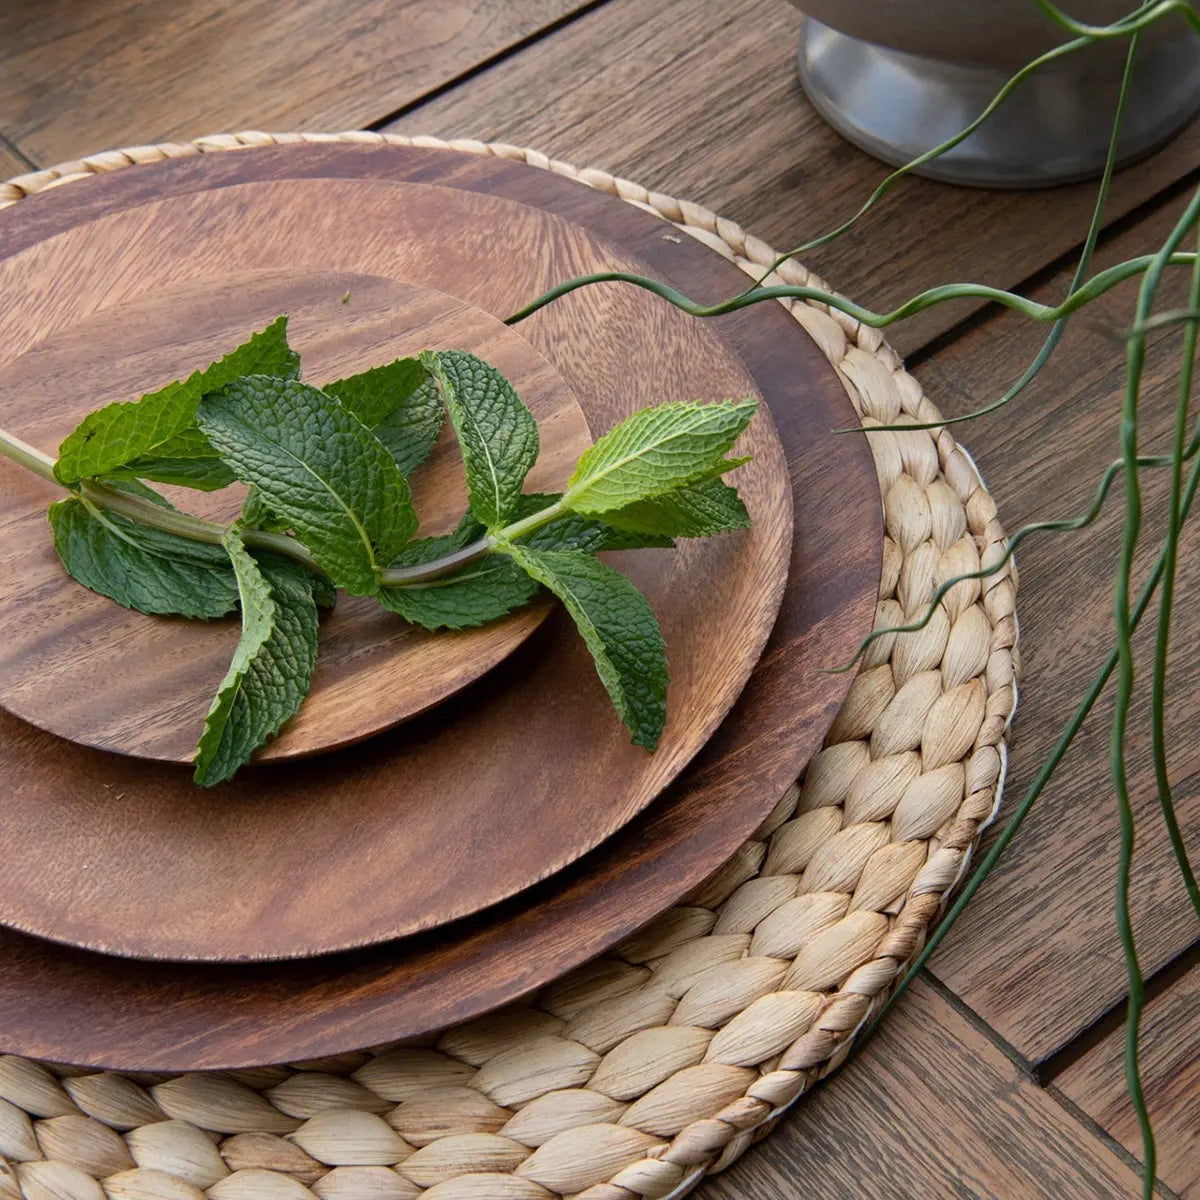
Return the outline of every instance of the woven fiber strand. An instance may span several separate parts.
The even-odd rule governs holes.
[[[1016,572],[1008,566],[986,580],[956,585],[923,630],[875,642],[822,749],[752,838],[696,892],[611,953],[547,987],[535,998],[425,1039],[320,1061],[209,1075],[131,1077],[0,1057],[0,1200],[411,1200],[657,1200],[685,1195],[702,1175],[730,1164],[816,1081],[835,1068],[919,948],[998,804],[1004,775],[1006,730],[1016,702]],[[876,626],[891,627],[921,615],[939,582],[998,561],[1005,546],[995,507],[968,457],[945,428],[871,435],[887,528]],[[776,259],[770,247],[708,211],[595,170],[582,170],[512,146],[363,133],[275,135],[254,132],[104,153],[0,184],[0,206],[92,174],[184,155],[297,142],[338,140],[438,147],[511,158],[570,177],[658,214],[756,276]],[[838,372],[865,427],[940,421],[940,415],[879,333],[819,304],[787,306]],[[774,281],[825,286],[791,261]]]

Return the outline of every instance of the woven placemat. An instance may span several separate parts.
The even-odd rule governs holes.
[[[737,856],[686,900],[626,943],[521,1003],[432,1037],[322,1061],[208,1075],[125,1076],[0,1057],[0,1197],[51,1200],[362,1200],[621,1200],[683,1196],[707,1172],[729,1165],[816,1081],[835,1068],[919,948],[999,802],[1005,767],[1005,735],[1016,701],[1015,571],[1007,567],[981,583],[965,581],[949,592],[926,629],[875,642],[819,754]],[[974,466],[946,429],[871,435],[886,521],[878,626],[895,626],[921,614],[938,583],[999,559],[1005,536]],[[178,156],[295,142],[340,140],[440,147],[512,158],[571,177],[656,213],[756,276],[776,258],[771,248],[703,208],[512,146],[364,133],[271,135],[255,132],[108,152],[0,184],[0,206],[88,175]],[[794,302],[787,307],[835,366],[865,427],[939,421],[940,415],[879,333],[821,305]],[[781,282],[825,286],[793,261],[779,270]]]

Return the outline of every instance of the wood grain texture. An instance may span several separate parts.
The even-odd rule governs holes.
[[[1107,1146],[1022,1073],[976,1026],[969,1022],[926,982],[919,981],[872,1041],[868,1050],[786,1116],[770,1137],[723,1174],[700,1185],[696,1200],[747,1200],[779,1196],[855,1197],[867,1200],[920,1197],[924,1200],[1037,1200],[1091,1200],[1131,1196],[1141,1189],[1131,1169]]]
[[[881,537],[875,470],[863,442],[822,434],[848,420],[848,400],[822,355],[781,308],[773,305],[723,318],[708,330],[732,345],[775,415],[792,474],[796,525],[788,599],[756,672],[730,715],[676,786],[622,834],[523,898],[434,937],[409,938],[395,947],[301,963],[200,969],[121,961],[57,948],[13,933],[0,937],[6,968],[0,980],[0,1021],[5,1048],[55,1060],[180,1069],[241,1065],[328,1053],[442,1027],[501,1004],[612,945],[687,892],[741,843],[777,800],[820,742],[851,680],[822,669],[844,658],[873,620]],[[737,268],[689,239],[665,238],[661,221],[569,181],[507,162],[440,152],[330,147],[293,148],[170,163],[47,195],[33,210],[86,220],[88,205],[234,183],[246,174],[301,177],[327,174],[437,178],[443,188],[501,196],[587,227],[617,259],[628,256],[681,286],[728,289],[740,278]],[[632,345],[629,333],[656,317],[609,288],[577,298],[593,306],[594,338],[585,353],[556,337],[554,324],[536,316],[522,331],[556,362],[581,397],[607,340]],[[829,535],[823,515],[831,506],[858,510],[835,537]],[[507,286],[472,275],[469,287]]]
[[[794,59],[801,17],[794,7],[778,0],[679,0],[667,6],[652,0],[626,0],[605,5],[481,74],[420,105],[386,128],[399,132],[495,139],[535,147],[580,166],[595,166],[707,206],[781,249],[796,246],[837,226],[856,211],[889,170],[843,140],[809,106],[796,79]],[[1094,183],[1027,193],[965,189],[914,178],[902,182],[855,231],[803,260],[856,302],[884,311],[925,287],[964,280],[1011,287],[1084,240],[1094,201]],[[1200,154],[1200,121],[1163,151],[1114,178],[1108,211],[1110,221],[1196,167]],[[977,307],[965,302],[936,308],[890,329],[887,337],[906,355]]]
[[[369,0],[348,6],[338,0],[306,0],[282,5],[271,0],[190,0],[141,4],[55,0],[49,3],[0,6],[0,131],[41,167],[117,145],[197,136],[253,122],[265,128],[354,128],[380,119],[580,8],[579,0],[456,0],[448,4],[421,0]]]
[[[1200,965],[1195,967],[1148,1003],[1143,1016],[1141,1065],[1142,1077],[1156,1136],[1159,1178],[1183,1200],[1191,1200],[1200,1195],[1200,1055]],[[1123,1076],[1124,1028],[1115,1030],[1054,1080],[1054,1085],[1140,1161],[1143,1147],[1136,1118],[1128,1099]]]
[[[2,137],[0,137],[0,180],[23,174],[32,169],[31,165],[22,157],[16,149]]]
[[[496,366],[512,381],[540,424],[541,454],[525,485],[528,491],[562,491],[575,462],[591,442],[587,420],[574,395],[548,361],[498,319],[428,288],[413,287],[389,278],[328,270],[249,271],[152,287],[143,297],[96,311],[18,354],[0,352],[0,420],[7,428],[28,430],[35,413],[37,443],[51,451],[90,409],[151,391],[218,358],[281,312],[289,313],[292,346],[302,353],[308,381],[320,384],[432,347],[468,349]],[[8,515],[0,533],[0,706],[34,725],[82,745],[167,762],[190,764],[211,702],[239,638],[238,618],[209,622],[149,618],[80,587],[63,571],[46,530],[46,505],[62,491],[11,469],[0,472],[0,504]],[[368,597],[343,597],[321,623],[321,650],[311,690],[300,713],[255,760],[280,761],[349,746],[432,707],[486,673],[530,636],[551,610],[544,601],[483,628],[445,635],[410,626]],[[24,288],[8,287],[0,308],[36,312],[39,323],[57,306],[78,310],[80,276],[107,290],[107,272],[86,264],[111,257],[102,222],[65,233],[48,256],[43,243],[22,256]],[[450,532],[467,508],[461,456],[448,424],[433,456],[412,478],[421,536]],[[169,488],[178,507],[224,524],[237,518],[245,489],[233,488],[212,494]],[[145,231],[125,270],[158,270],[154,241]],[[285,219],[261,225],[292,245],[304,232]],[[82,268],[70,284],[53,263],[62,254]],[[282,217],[288,197],[261,197]]]
[[[933,961],[934,972],[1023,1054],[1036,1063],[1058,1050],[1125,996],[1126,976],[1111,909],[1118,847],[1118,819],[1108,772],[1110,698],[1101,703],[1018,837]],[[1079,318],[1039,380],[1002,414],[971,425],[968,440],[1010,529],[1032,520],[1086,511],[1103,468],[1118,455],[1118,421],[1124,366],[1112,334],[1130,323],[1135,289],[1127,285]],[[1110,588],[1124,508],[1118,488],[1097,525],[1082,533],[1032,539],[1019,550],[1024,685],[1014,733],[1007,790],[1010,806],[1021,797],[1113,643]],[[1142,967],[1149,975],[1200,937],[1200,926],[1187,902],[1158,811],[1151,759],[1149,700],[1154,608],[1137,640],[1139,680],[1130,722],[1129,769],[1139,833],[1131,899]],[[1184,534],[1175,612],[1168,723],[1171,770],[1180,820],[1190,846],[1200,838],[1200,757],[1193,734],[1200,716],[1200,665],[1193,651],[1200,633],[1200,611],[1192,600],[1200,586],[1200,532],[1193,521]],[[917,372],[932,400],[946,411],[966,411],[994,397],[1030,360],[1043,333],[1004,317],[970,333]],[[1165,453],[1174,416],[1179,358],[1178,333],[1155,335],[1142,393],[1143,453]],[[1163,534],[1167,478],[1163,472],[1144,472],[1146,523],[1136,572],[1140,587]],[[1174,203],[1104,248],[1099,263],[1106,265],[1157,247],[1178,213]],[[1187,286],[1182,272],[1170,278],[1159,298],[1165,308],[1179,303]],[[1057,276],[1036,293],[1047,298],[1065,289],[1066,276]]]
[[[185,772],[62,746],[47,770],[44,739],[23,729],[4,747],[0,772],[23,785],[0,821],[0,836],[16,866],[0,882],[0,918],[16,928],[90,948],[137,957],[234,961],[321,953],[384,941],[475,912],[545,877],[601,842],[653,800],[709,739],[750,677],[779,610],[791,555],[791,481],[768,412],[738,442],[754,459],[734,476],[751,512],[752,528],[728,537],[686,540],[672,552],[631,552],[619,560],[659,615],[671,668],[668,726],[654,755],[632,745],[570,620],[560,612],[526,653],[447,707],[359,748],[293,767],[280,761],[208,794],[195,790]],[[360,366],[429,344],[430,327],[409,328],[404,294],[385,287],[372,304],[370,279],[465,292],[487,313],[504,313],[570,271],[624,261],[584,227],[495,196],[446,187],[365,179],[254,180],[251,158],[243,181],[114,212],[0,261],[0,341],[16,356],[103,310],[120,315],[116,328],[162,298],[162,333],[178,337],[196,312],[216,307],[224,315],[203,352],[277,313],[291,278],[318,274],[328,309],[314,313],[298,305],[297,348],[315,326],[350,331]],[[81,728],[98,702],[128,744],[143,745],[142,726],[157,706],[184,729],[160,744],[186,758],[230,648],[203,628],[160,623],[161,637],[145,640],[148,621],[113,605],[70,587],[41,528],[45,485],[9,470],[30,501],[6,549],[35,542],[40,573],[12,573],[11,619],[28,621],[32,600],[48,604],[48,624],[30,641],[116,639],[116,692],[111,701],[91,683],[37,691],[45,703],[64,692],[59,732]],[[753,395],[756,381],[716,332],[646,297],[639,310],[618,316],[585,304],[554,307],[537,326],[539,349],[516,354],[548,420],[580,421],[554,394],[573,392],[597,435],[636,411],[668,398]],[[369,716],[372,693],[391,687],[391,675],[421,663],[391,662],[386,637],[400,622],[381,612],[369,640],[334,654],[334,679],[315,721],[354,736],[364,729],[345,704],[349,693]],[[53,445],[91,400],[53,403],[54,386],[28,404],[14,391],[3,421],[35,444]],[[550,457],[530,489],[563,487],[587,428],[549,440]],[[166,371],[151,323],[131,362],[137,384],[178,373],[180,349]],[[29,691],[27,654],[4,658],[6,702]],[[500,367],[525,341],[488,317],[473,332],[490,331]],[[316,379],[347,367],[334,339],[313,339]],[[79,338],[73,379],[94,374],[106,339]],[[124,719],[119,704],[148,670],[150,699]],[[378,332],[364,337],[353,293],[361,290]],[[355,681],[344,668],[360,658],[378,660],[370,677]],[[836,538],[855,511],[829,510],[827,535]],[[381,328],[396,331],[382,357],[368,350]],[[462,494],[438,514],[451,527],[464,507]],[[199,659],[174,691],[177,660]],[[269,295],[256,294],[257,271],[273,272]],[[20,225],[24,203],[0,217],[5,227]],[[463,307],[425,292],[437,312]],[[172,318],[176,285],[191,298]],[[559,366],[531,374],[543,354]],[[472,331],[445,326],[451,344]],[[428,639],[427,655],[437,654],[444,635]],[[351,169],[362,152],[341,148]]]

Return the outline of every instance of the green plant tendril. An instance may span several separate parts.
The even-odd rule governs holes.
[[[1153,1133],[1138,1072],[1138,1029],[1143,999],[1142,979],[1127,902],[1134,845],[1134,825],[1124,761],[1124,742],[1133,669],[1131,636],[1165,575],[1156,660],[1156,687],[1165,690],[1165,659],[1179,535],[1200,483],[1200,461],[1193,463],[1186,491],[1181,494],[1182,464],[1200,451],[1200,425],[1189,446],[1183,446],[1200,309],[1198,257],[1175,252],[1191,223],[1200,192],[1160,253],[1136,259],[1085,280],[1098,235],[1131,80],[1138,33],[1174,13],[1200,32],[1200,14],[1181,0],[1148,3],[1108,26],[1085,25],[1064,15],[1048,0],[1036,0],[1042,12],[1077,39],[1043,55],[1014,76],[979,118],[956,136],[889,175],[848,221],[778,258],[753,285],[732,299],[704,306],[653,278],[625,273],[603,273],[563,282],[508,319],[514,325],[561,295],[596,282],[623,282],[645,289],[695,317],[715,316],[773,298],[821,303],[877,329],[951,299],[987,300],[1054,326],[1034,360],[1002,397],[977,411],[933,423],[877,427],[881,430],[936,429],[994,411],[1021,392],[1051,357],[1061,337],[1066,318],[1125,278],[1142,275],[1136,322],[1126,335],[1127,379],[1121,429],[1121,458],[1104,473],[1091,508],[1081,517],[1026,526],[1011,538],[999,563],[943,583],[921,622],[873,634],[914,631],[928,622],[941,598],[961,581],[983,578],[1003,568],[1018,542],[1037,531],[1081,528],[1095,520],[1118,474],[1127,482],[1121,561],[1114,585],[1115,647],[1026,794],[947,915],[854,1049],[858,1048],[915,977],[1000,858],[1062,760],[1114,671],[1119,669],[1117,710],[1112,729],[1112,776],[1122,825],[1115,915],[1130,982],[1125,1061],[1126,1083],[1143,1137],[1143,1196],[1152,1196],[1157,1165]],[[1121,37],[1131,40],[1097,201],[1067,298],[1056,307],[1041,305],[1015,294],[968,283],[929,289],[888,313],[876,313],[816,288],[765,285],[770,275],[792,257],[836,240],[872,209],[901,177],[949,150],[976,129],[1032,70],[1096,41]],[[1152,329],[1180,322],[1188,326],[1172,455],[1149,458],[1137,454],[1137,402],[1144,365],[1146,334]],[[1151,576],[1132,610],[1129,604],[1130,571],[1141,520],[1138,468],[1167,465],[1172,469],[1171,526]],[[1165,778],[1165,738],[1162,710],[1156,701],[1154,717],[1159,798],[1180,868],[1195,903],[1194,884]],[[1193,292],[1188,309],[1150,315],[1164,267],[1189,263],[1193,266]]]
[[[829,244],[853,228],[892,188],[901,179],[952,150],[980,128],[1002,105],[1021,83],[1038,69],[1094,44],[1100,35],[1087,32],[1064,44],[1054,48],[1031,61],[1006,82],[978,116],[956,134],[893,171],[878,185],[865,202],[851,217],[830,231],[779,255],[747,291],[751,292],[762,286],[767,278],[791,259]],[[1116,24],[1131,21],[1155,6],[1147,4]],[[1123,83],[1117,111],[1124,111],[1125,88]],[[1100,204],[1107,189],[1107,177],[1101,186]],[[1056,22],[1067,29],[1066,19]],[[1116,132],[1119,115],[1113,125]],[[1106,177],[1112,170],[1106,165]]]
[[[1188,451],[1185,441],[1189,404],[1193,380],[1198,328],[1193,319],[1185,327],[1171,462],[1171,488],[1163,579],[1156,639],[1152,688],[1152,749],[1158,797],[1169,839],[1194,910],[1200,917],[1200,890],[1190,863],[1176,813],[1168,769],[1165,729],[1166,687],[1170,635],[1181,523],[1180,507],[1177,501],[1182,486],[1182,466]],[[1200,305],[1200,263],[1199,259],[1190,283],[1189,302],[1194,309]]]

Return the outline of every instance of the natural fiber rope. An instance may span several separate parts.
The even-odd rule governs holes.
[[[533,999],[417,1042],[310,1063],[207,1075],[131,1077],[0,1058],[0,1196],[42,1200],[262,1200],[621,1200],[683,1196],[704,1172],[728,1165],[816,1080],[839,1066],[855,1036],[914,956],[999,802],[1005,767],[1005,733],[1016,702],[1015,571],[1006,568],[981,583],[965,581],[950,592],[925,630],[875,642],[818,756],[736,857],[685,901],[613,952],[571,973]],[[891,627],[921,614],[938,583],[998,559],[1005,536],[972,462],[946,429],[871,435],[887,522],[877,623]],[[0,206],[88,175],[178,156],[282,143],[340,141],[444,147],[514,159],[576,179],[656,213],[756,275],[776,258],[771,248],[703,208],[512,146],[364,133],[272,135],[254,132],[104,153],[0,184]],[[879,333],[821,305],[794,303],[788,307],[838,371],[865,426],[939,421],[941,417]],[[824,286],[794,261],[778,272],[784,282]]]

